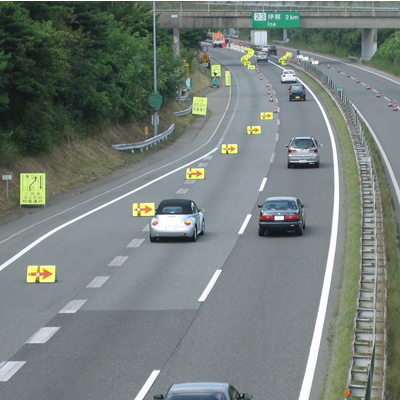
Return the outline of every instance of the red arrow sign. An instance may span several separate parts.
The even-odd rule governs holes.
[[[38,266],[37,271],[38,272],[30,273],[30,276],[36,276],[36,282],[39,282],[39,280],[41,276],[45,279],[54,274],[51,273],[51,272],[45,269],[43,269],[43,272],[40,272],[40,266]]]
[[[190,175],[194,175],[198,176],[202,175],[202,172],[198,171],[194,172],[193,173],[190,169],[189,174]]]
[[[232,146],[230,147],[225,147],[225,150],[228,151],[234,151],[235,149],[236,148]]]
[[[253,128],[249,130],[252,132],[257,132],[260,130],[257,128]]]
[[[137,208],[136,210],[138,213],[143,212],[147,213],[153,210],[152,209],[152,208],[147,206],[143,208]]]

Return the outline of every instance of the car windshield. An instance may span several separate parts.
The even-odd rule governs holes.
[[[272,200],[266,202],[264,209],[273,211],[280,210],[295,210],[297,209],[295,201],[289,200],[278,200],[274,201]]]
[[[292,85],[291,88],[292,90],[301,91],[303,90],[303,86],[301,85]]]
[[[291,146],[292,148],[301,149],[307,149],[315,147],[314,143],[312,139],[296,139],[292,142]]]
[[[177,202],[165,201],[161,202],[157,210],[157,214],[192,214],[193,211],[192,211],[190,202],[184,201],[180,201],[178,200]]]
[[[264,56],[268,54],[265,52],[259,52],[259,55],[264,55]]]

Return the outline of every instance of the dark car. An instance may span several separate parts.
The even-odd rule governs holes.
[[[260,51],[257,55],[257,62],[263,62],[261,61],[268,62],[268,53],[264,51]]]
[[[304,208],[308,206],[307,204],[302,204],[298,198],[294,197],[271,197],[266,199],[265,203],[258,206],[260,208],[259,225],[259,236],[264,236],[265,233],[274,232],[281,232],[296,233],[299,235],[303,235],[303,231],[306,226],[305,212]]]
[[[286,147],[288,147],[287,160],[288,169],[289,168],[296,164],[305,164],[312,165],[318,168],[320,163],[319,147],[322,147],[322,144],[318,144],[318,141],[314,137],[311,136],[307,137],[295,137],[291,139],[289,143]]]
[[[167,400],[250,400],[253,396],[247,393],[241,394],[229,383],[205,382],[191,382],[189,383],[184,383],[174,384],[169,390],[166,395],[160,394],[153,396],[154,400],[160,400],[164,399]]]
[[[306,99],[306,90],[304,85],[299,83],[294,84],[290,85],[289,89],[289,99],[290,101],[295,100],[301,100],[305,101]]]
[[[269,54],[277,55],[277,47],[274,45],[270,45],[269,48]]]

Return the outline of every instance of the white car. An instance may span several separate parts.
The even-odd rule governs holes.
[[[281,83],[288,82],[297,82],[297,78],[296,74],[294,70],[283,70],[281,76]]]

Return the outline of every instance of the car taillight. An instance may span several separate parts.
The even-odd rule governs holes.
[[[291,153],[296,153],[297,151],[293,149],[288,149],[288,152]]]
[[[318,149],[314,148],[315,149],[310,149],[309,152],[316,153],[318,152]]]
[[[152,224],[154,226],[158,225],[158,221],[153,221]]]
[[[299,219],[299,215],[285,215],[285,220],[297,220]]]
[[[190,226],[192,222],[190,220],[186,220],[185,223],[185,225],[189,226],[189,224]]]
[[[274,216],[272,215],[260,215],[260,220],[273,220],[274,218]]]

